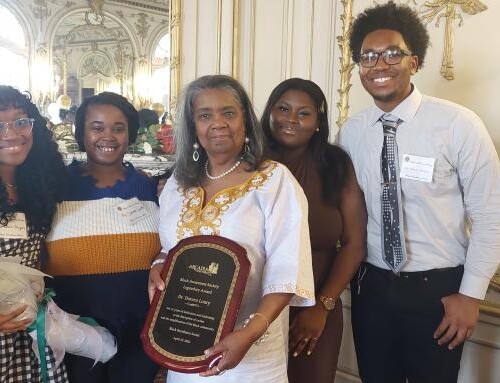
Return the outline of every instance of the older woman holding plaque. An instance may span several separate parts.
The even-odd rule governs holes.
[[[176,133],[178,157],[173,177],[168,180],[160,198],[160,235],[163,251],[154,263],[150,275],[149,293],[151,297],[156,289],[162,290],[165,286],[159,274],[164,254],[181,240],[195,235],[208,234],[226,237],[236,242],[246,249],[252,266],[234,330],[205,352],[207,357],[217,354],[222,354],[216,365],[199,374],[187,374],[169,371],[167,381],[171,383],[204,381],[203,377],[216,376],[215,382],[240,382],[249,380],[273,383],[287,382],[286,365],[287,361],[288,305],[307,306],[314,304],[314,292],[307,215],[307,203],[302,190],[287,168],[276,162],[263,160],[263,134],[248,97],[241,85],[231,77],[218,75],[201,77],[187,86],[178,113]]]

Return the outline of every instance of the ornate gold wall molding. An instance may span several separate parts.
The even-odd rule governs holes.
[[[498,300],[494,301],[484,300],[480,305],[480,311],[493,316],[500,318],[500,305]],[[494,293],[497,297],[500,293],[500,267],[495,274],[490,282],[489,287],[490,291]]]
[[[315,7],[315,0],[312,0],[310,4],[311,8],[310,21],[309,26],[310,24],[309,46],[309,59],[307,64],[308,70],[308,79],[312,78],[313,57],[314,35],[314,29]]]
[[[232,64],[232,75],[235,79],[239,80],[240,76],[240,28],[241,23],[240,14],[240,0],[233,0],[233,44],[232,51],[233,55]]]
[[[352,14],[353,0],[342,0],[343,12],[340,17],[342,24],[342,31],[341,35],[337,37],[337,40],[340,51],[340,66],[339,70],[340,74],[340,86],[338,90],[339,96],[339,100],[337,103],[338,113],[337,125],[340,129],[343,124],[346,120],[348,116],[349,106],[349,91],[352,85],[350,82],[354,65],[351,61],[351,55],[349,47],[349,40],[353,18]]]
[[[249,68],[251,68],[250,72],[250,76],[249,83],[247,87],[247,91],[250,99],[253,99],[254,92],[255,86],[255,72],[254,68],[255,62],[255,51],[256,19],[256,11],[257,1],[252,1],[249,8],[250,12],[251,12],[249,16],[250,22],[250,26],[249,33],[250,31],[249,56]]]
[[[473,15],[486,10],[488,7],[478,0],[435,0],[425,2],[421,11],[421,18],[426,23],[430,23],[435,18],[435,26],[439,27],[441,19],[445,18],[445,36],[443,58],[440,72],[443,77],[448,80],[454,80],[454,74],[453,53],[454,45],[454,24],[458,19],[458,26],[461,27],[464,21],[462,13]]]
[[[217,0],[216,13],[216,52],[215,59],[216,57],[215,66],[215,73],[219,74],[221,70],[221,54],[222,46],[221,48],[222,40],[222,0]]]
[[[170,57],[170,84],[169,115],[173,117],[174,116],[178,98],[181,90],[181,41],[182,25],[181,21],[182,17],[182,4],[181,0],[170,0],[169,16],[170,40],[171,48]]]
[[[491,302],[485,301],[481,303],[480,304],[480,311],[483,313],[496,317],[500,317],[500,305]]]

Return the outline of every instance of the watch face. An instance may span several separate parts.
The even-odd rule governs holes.
[[[321,296],[320,299],[326,309],[330,311],[331,309],[332,311],[335,306],[335,302],[333,298],[329,297]]]

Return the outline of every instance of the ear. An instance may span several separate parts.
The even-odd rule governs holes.
[[[418,61],[418,56],[412,56],[411,59],[411,75],[413,75],[417,73],[418,69],[418,65],[419,59]]]

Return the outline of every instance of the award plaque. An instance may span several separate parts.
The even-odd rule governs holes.
[[[250,269],[250,263],[246,255],[246,250],[235,242],[224,237],[205,235],[183,239],[169,251],[161,276],[165,283],[165,290],[155,292],[141,336],[145,351],[156,363],[168,369],[186,373],[193,373],[206,370],[215,356],[208,358],[204,355],[204,351],[218,342],[233,329]]]

